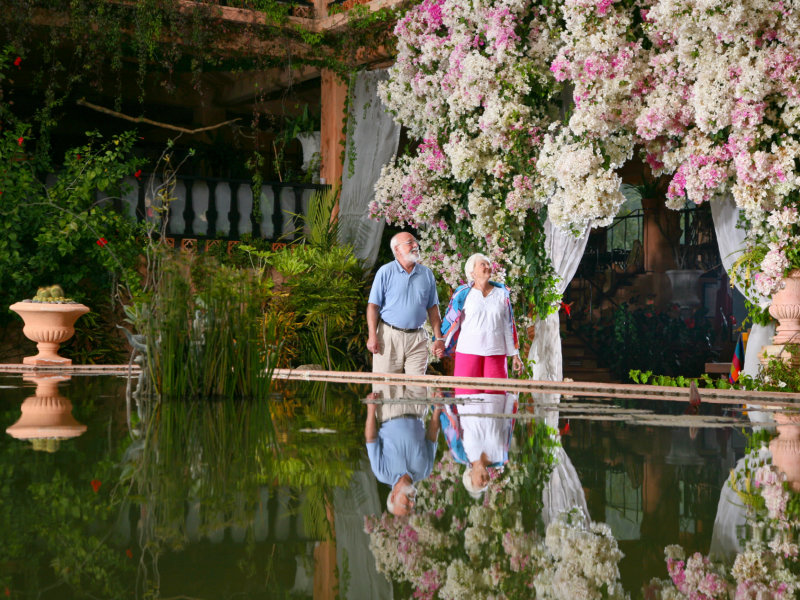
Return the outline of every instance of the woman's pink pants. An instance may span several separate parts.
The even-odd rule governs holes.
[[[481,356],[456,352],[455,359],[454,376],[460,377],[507,378],[507,357],[504,355]],[[496,393],[502,393],[498,391],[474,389],[455,388],[454,392],[456,395],[463,394]]]

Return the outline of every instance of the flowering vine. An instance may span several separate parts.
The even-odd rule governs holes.
[[[419,230],[428,263],[454,288],[462,279],[463,259],[476,250],[491,256],[494,276],[518,288],[542,316],[553,310],[556,297],[552,270],[544,251],[545,197],[536,194],[537,162],[544,134],[551,120],[558,115],[557,95],[560,86],[549,70],[558,38],[557,8],[549,4],[516,0],[478,0],[466,3],[455,0],[425,0],[407,13],[396,25],[398,55],[387,82],[378,89],[383,102],[420,143],[415,152],[384,168],[370,213],[398,225],[409,225]]]

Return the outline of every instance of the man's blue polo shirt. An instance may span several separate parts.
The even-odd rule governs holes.
[[[379,306],[381,319],[393,326],[405,329],[415,329],[421,327],[427,319],[427,309],[439,304],[434,275],[430,269],[417,263],[409,274],[396,260],[381,267],[375,276],[368,302]]]
[[[415,483],[430,476],[438,443],[429,441],[425,436],[425,426],[420,418],[397,418],[385,422],[381,425],[376,442],[366,442],[367,451],[373,473],[378,480],[393,487],[404,474],[408,474]]]

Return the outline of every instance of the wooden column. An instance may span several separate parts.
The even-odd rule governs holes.
[[[332,539],[318,542],[313,552],[314,564],[313,596],[314,600],[333,600],[338,597],[338,573],[336,551],[335,520],[332,506],[326,503],[326,515],[331,527]]]
[[[680,213],[667,209],[663,199],[648,199],[642,198],[643,214],[643,233],[644,271],[662,273],[667,270],[677,268],[672,250],[673,244],[678,242],[681,233],[680,224]]]
[[[320,149],[321,161],[320,177],[329,185],[340,185],[343,169],[342,153],[344,148],[345,101],[347,94],[347,85],[333,72],[327,69],[322,71],[321,84],[321,145]]]

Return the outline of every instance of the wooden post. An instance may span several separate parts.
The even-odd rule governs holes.
[[[326,515],[331,527],[332,539],[318,542],[313,552],[314,564],[313,598],[317,600],[332,600],[339,597],[337,593],[338,583],[338,573],[336,551],[335,521],[333,507],[326,502]]]
[[[642,198],[642,205],[644,214],[643,233],[644,271],[662,273],[667,270],[677,268],[672,250],[673,243],[678,243],[680,232],[680,213],[667,209],[662,199]]]
[[[328,10],[327,8],[329,0],[313,0],[314,10],[314,19],[321,19],[328,16]]]
[[[341,185],[341,180],[343,169],[342,155],[344,147],[345,103],[348,90],[346,83],[340,80],[334,72],[326,69],[321,72],[321,142],[320,151],[321,165],[320,172],[321,182],[337,186]],[[338,215],[338,202],[334,209],[332,217]]]

